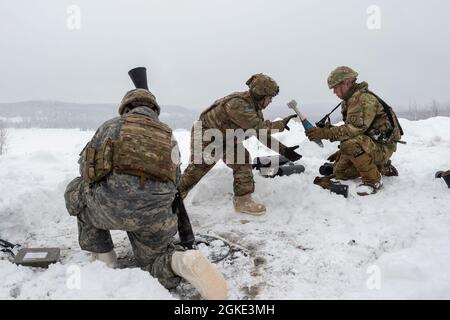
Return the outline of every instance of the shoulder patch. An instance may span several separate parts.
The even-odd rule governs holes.
[[[234,109],[245,110],[249,108],[252,110],[250,111],[254,111],[250,104],[245,100],[241,98],[237,97],[229,100],[226,104],[229,108]]]
[[[244,112],[249,113],[250,112],[254,112],[255,110],[249,105],[248,105],[244,108]]]

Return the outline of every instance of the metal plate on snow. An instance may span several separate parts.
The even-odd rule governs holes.
[[[60,255],[60,248],[24,248],[19,250],[19,251],[15,257],[13,262],[18,265],[33,267],[47,268],[50,264],[58,262]]]

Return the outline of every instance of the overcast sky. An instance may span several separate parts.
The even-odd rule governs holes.
[[[450,101],[450,1],[444,0],[413,1],[317,0],[313,1],[295,0],[266,1],[260,0],[107,0],[28,0],[1,0],[0,5],[0,102],[8,102],[39,99],[89,103],[119,102],[126,91],[133,87],[126,73],[130,68],[143,65],[149,69],[149,87],[161,104],[176,104],[191,108],[205,108],[214,100],[231,92],[246,89],[245,82],[252,74],[261,72],[271,75],[280,84],[281,92],[273,103],[283,104],[292,98],[309,103],[338,101],[326,86],[326,79],[330,71],[338,65],[349,65],[360,73],[360,80],[368,81],[372,89],[389,102],[406,105],[412,100],[420,104],[433,100]],[[369,29],[366,25],[376,26],[376,16],[366,13],[369,5],[377,5],[381,10],[380,29]],[[76,27],[77,13],[68,13],[69,5],[77,5],[80,10],[80,29],[71,29],[67,26]]]

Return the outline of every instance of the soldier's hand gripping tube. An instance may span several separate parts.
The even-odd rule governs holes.
[[[149,90],[148,87],[147,76],[145,67],[136,67],[138,68],[131,69],[128,73],[136,88],[139,89],[144,89]]]
[[[192,249],[195,241],[195,237],[192,228],[183,200],[179,192],[177,193],[174,200],[172,206],[173,213],[176,213],[178,218],[178,231],[180,240],[180,244],[184,247],[188,249]]]
[[[298,108],[298,105],[296,101],[294,99],[287,104],[290,109],[294,110],[294,111],[298,116],[300,119],[305,130],[306,131],[307,131],[314,127],[309,121],[300,111]],[[316,144],[323,148],[323,144],[322,141],[314,141]]]

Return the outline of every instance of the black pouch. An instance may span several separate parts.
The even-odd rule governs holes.
[[[70,182],[66,188],[64,195],[66,207],[69,215],[74,216],[78,216],[86,206],[84,198],[84,185],[85,183],[81,177],[77,177]]]

